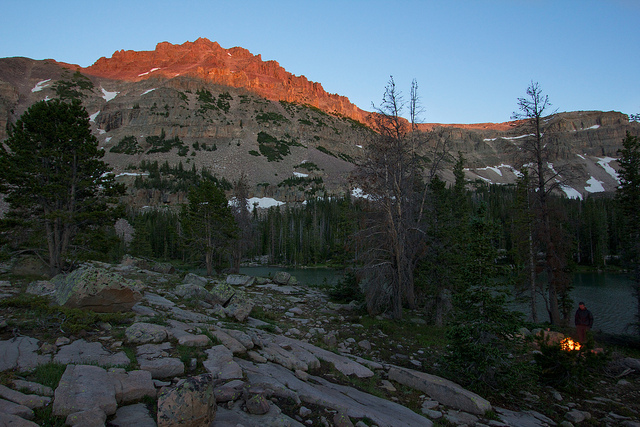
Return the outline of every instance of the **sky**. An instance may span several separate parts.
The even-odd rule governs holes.
[[[509,121],[517,108],[517,99],[524,96],[528,85],[537,81],[551,102],[553,111],[601,110],[640,114],[640,0],[393,0],[258,1],[180,0],[112,0],[107,2],[60,0],[11,0],[4,2],[0,16],[0,58],[20,56],[36,59],[53,59],[85,67],[120,50],[149,51],[162,41],[179,44],[202,37],[218,42],[224,48],[240,46],[265,60],[275,60],[289,72],[322,84],[326,91],[347,97],[360,108],[371,112],[379,104],[391,76],[407,100],[413,78],[417,81],[422,109],[419,121],[431,123],[476,123]]]

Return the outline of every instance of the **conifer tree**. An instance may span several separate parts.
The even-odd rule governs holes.
[[[208,276],[213,275],[214,256],[219,255],[228,249],[237,235],[237,227],[227,200],[223,191],[210,180],[202,180],[188,192],[188,203],[183,206],[180,217],[182,229],[188,246],[197,252],[203,254]]]
[[[80,230],[99,224],[110,217],[115,196],[122,194],[125,188],[116,184],[108,166],[101,159],[105,152],[98,149],[98,141],[91,133],[88,114],[77,99],[67,102],[55,99],[34,103],[9,130],[9,136],[0,148],[0,192],[5,193],[11,209],[10,216],[19,218],[34,231],[42,230],[46,237],[50,274],[55,275],[63,270],[69,250]]]
[[[619,161],[620,168],[618,172],[620,180],[620,185],[617,190],[616,196],[623,214],[625,235],[623,245],[625,253],[625,260],[631,268],[638,305],[636,317],[636,327],[640,335],[640,138],[627,133],[623,143],[623,148],[619,151],[620,157]]]

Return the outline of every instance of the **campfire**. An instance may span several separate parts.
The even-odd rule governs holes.
[[[563,339],[560,343],[561,350],[568,351],[579,350],[581,349],[581,345],[579,342],[573,341],[570,337],[566,337],[568,338]]]

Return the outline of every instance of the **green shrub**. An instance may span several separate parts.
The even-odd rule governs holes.
[[[356,276],[353,272],[347,272],[344,277],[335,284],[328,292],[328,294],[331,300],[338,303],[350,303],[351,301],[364,302],[364,295],[361,290]]]
[[[542,384],[570,392],[578,392],[593,385],[608,360],[608,356],[604,353],[593,353],[593,341],[579,350],[563,350],[558,342],[550,344],[539,340],[540,352],[535,354],[535,360],[539,368],[539,377]]]
[[[284,157],[290,154],[290,146],[303,146],[293,139],[289,140],[283,139],[278,139],[262,131],[257,135],[257,140],[259,147],[260,154],[264,155],[268,161],[278,161],[283,160]]]
[[[126,154],[130,155],[134,155],[142,152],[144,150],[139,146],[136,136],[130,135],[122,138],[115,146],[110,149],[110,152]]]
[[[256,116],[256,121],[263,124],[266,123],[270,123],[280,125],[283,123],[289,123],[289,120],[279,113],[273,112],[267,112],[265,113],[261,113]]]

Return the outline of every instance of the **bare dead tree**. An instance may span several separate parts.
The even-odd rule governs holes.
[[[405,303],[410,309],[415,307],[414,271],[416,264],[426,250],[423,219],[426,214],[427,192],[424,176],[425,168],[425,157],[419,155],[417,150],[425,145],[425,135],[418,131],[416,121],[421,110],[417,93],[417,84],[414,79],[411,88],[411,97],[408,104],[411,123],[402,117],[403,110],[407,106],[392,77],[387,84],[381,105],[375,108],[377,113],[373,116],[376,134],[368,145],[366,158],[357,168],[352,177],[352,182],[363,190],[369,199],[368,222],[360,237],[367,242],[365,276],[367,304],[370,312],[380,310],[385,307],[391,307],[392,316],[397,319],[402,318],[402,308]]]
[[[545,268],[547,275],[547,294],[545,298],[551,323],[560,324],[562,320],[559,299],[566,299],[570,279],[566,272],[568,252],[566,237],[560,227],[549,202],[549,195],[567,183],[571,176],[570,170],[559,166],[554,167],[553,162],[557,157],[557,141],[552,137],[551,129],[548,125],[551,105],[548,96],[543,94],[539,84],[532,81],[526,91],[526,96],[518,99],[519,111],[514,113],[512,118],[525,121],[525,131],[529,132],[518,146],[520,150],[519,159],[522,167],[526,168],[530,173],[535,199],[531,206],[536,214],[535,234],[539,248],[545,255]]]

